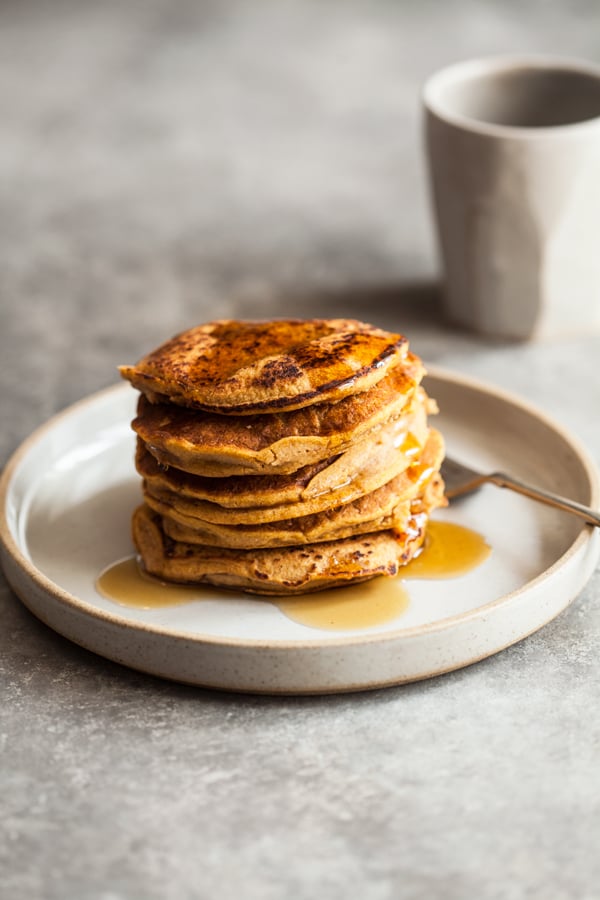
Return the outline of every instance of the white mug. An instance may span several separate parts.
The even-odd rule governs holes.
[[[434,74],[425,84],[423,96],[426,119],[426,140],[437,227],[445,277],[444,293],[446,313],[453,322],[485,335],[519,340],[600,331],[600,66],[544,57],[498,57],[459,63]]]

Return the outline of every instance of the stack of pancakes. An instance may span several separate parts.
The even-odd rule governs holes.
[[[353,320],[216,321],[178,335],[134,365],[121,367],[121,374],[142,392],[132,426],[138,436],[136,466],[143,479],[144,504],[135,511],[132,525],[134,542],[147,572],[167,581],[214,584],[261,594],[304,593],[363,581],[377,575],[394,575],[422,547],[429,511],[445,502],[439,471],[444,450],[440,434],[428,425],[427,416],[436,408],[420,385],[425,369],[405,338]]]

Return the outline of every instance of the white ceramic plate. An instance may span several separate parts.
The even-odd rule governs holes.
[[[232,690],[279,693],[333,692],[370,688],[416,680],[462,667],[492,654],[532,633],[558,614],[577,595],[593,572],[600,550],[599,533],[576,518],[489,485],[439,515],[482,533],[493,548],[490,557],[479,567],[457,579],[409,582],[410,606],[396,622],[352,632],[321,631],[292,622],[274,605],[240,594],[225,598],[216,591],[207,599],[153,610],[118,606],[98,593],[95,582],[103,568],[133,552],[129,535],[130,514],[140,497],[139,479],[133,467],[134,438],[129,426],[137,394],[124,384],[95,395],[66,410],[37,431],[15,452],[0,481],[0,531],[4,571],[15,592],[35,615],[65,637],[105,657],[146,672],[189,683]],[[450,453],[485,468],[501,468],[592,506],[600,505],[598,474],[578,442],[541,414],[513,397],[456,375],[434,370],[427,378],[427,388],[442,408],[436,423],[445,436]]]

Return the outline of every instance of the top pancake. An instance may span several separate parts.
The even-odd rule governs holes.
[[[408,351],[408,342],[403,336],[387,332],[368,324],[348,319],[329,319],[297,320],[289,319],[264,322],[242,322],[235,320],[221,320],[198,326],[176,336],[146,356],[135,365],[120,367],[121,374],[152,401],[170,401],[179,405],[223,414],[242,415],[300,409],[313,404],[336,401],[371,388],[396,365],[404,360]]]

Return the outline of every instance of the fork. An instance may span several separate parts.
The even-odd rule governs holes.
[[[584,505],[553,493],[530,485],[510,475],[500,472],[494,472],[487,474],[477,471],[447,456],[442,465],[441,473],[446,486],[446,496],[450,499],[478,489],[485,483],[491,483],[500,487],[509,488],[530,498],[571,513],[581,518],[589,524],[600,527],[600,513]]]

